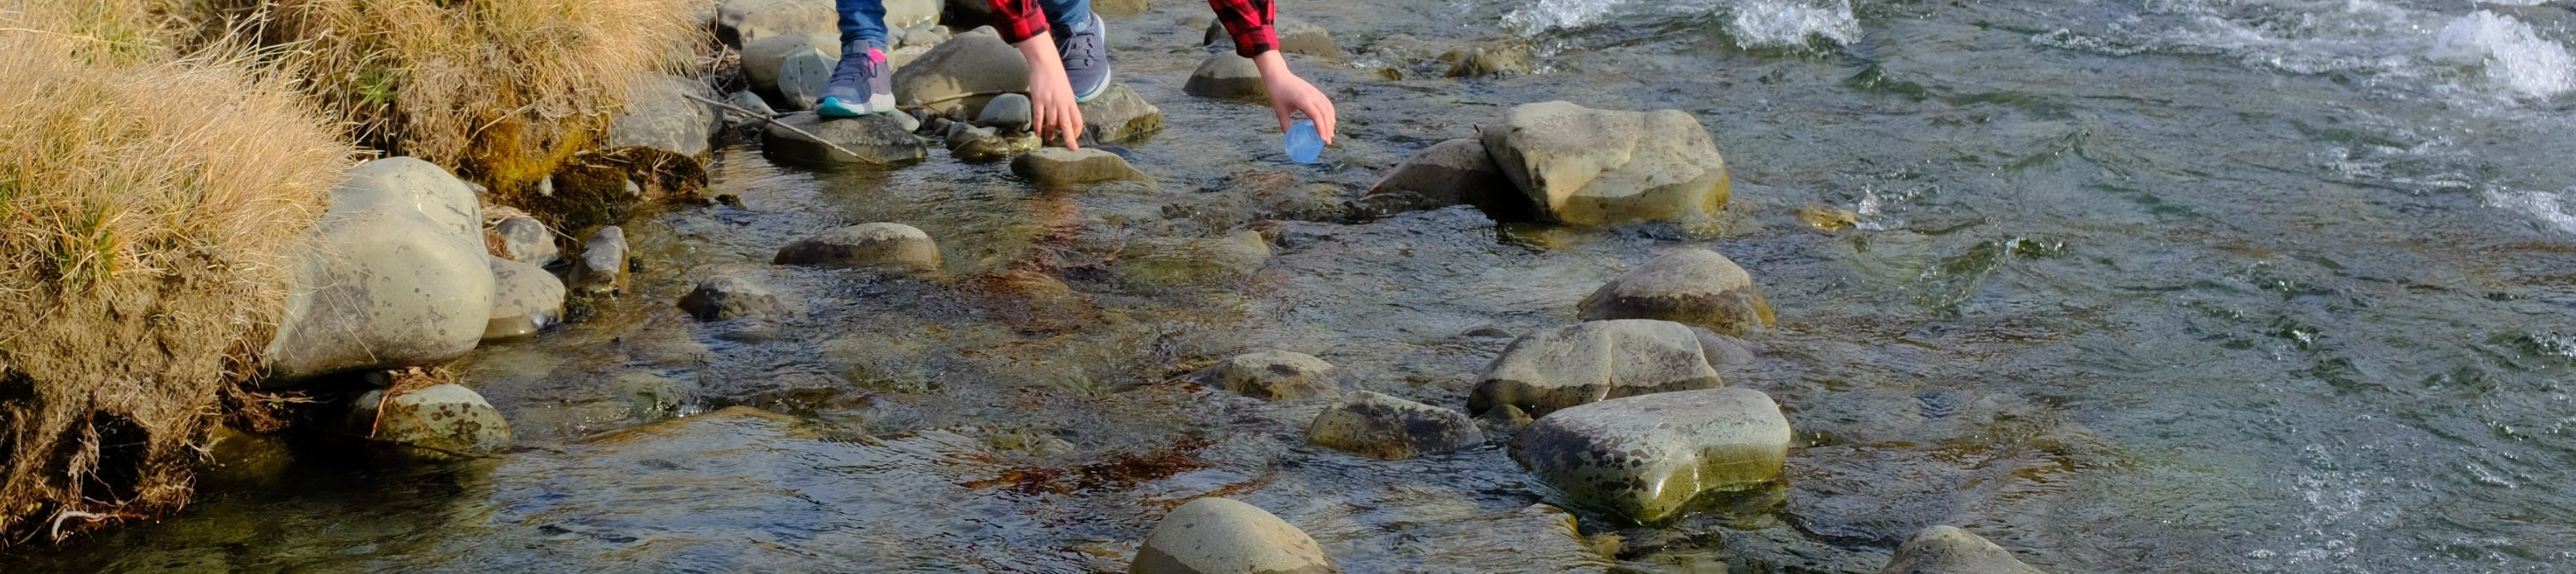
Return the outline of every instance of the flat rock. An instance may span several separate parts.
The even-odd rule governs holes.
[[[627,106],[611,121],[607,144],[611,149],[640,147],[691,158],[703,157],[711,153],[714,136],[722,127],[723,117],[715,107],[691,97],[714,101],[719,95],[704,82],[665,74],[643,76],[630,82]]]
[[[1475,206],[1497,221],[1525,221],[1535,218],[1535,207],[1496,166],[1480,141],[1469,137],[1442,141],[1417,153],[1371,188],[1366,203],[1391,211],[1430,209],[1462,204]]]
[[[1511,405],[1542,419],[1556,410],[1607,399],[1656,393],[1715,388],[1725,384],[1710,360],[1710,344],[1695,329],[1678,323],[1652,320],[1619,320],[1587,322],[1530,334],[1516,339],[1491,363],[1468,399],[1469,412],[1479,415],[1498,405]]]
[[[764,133],[764,150],[778,157],[809,164],[831,167],[861,165],[877,166],[915,163],[927,158],[928,146],[921,138],[914,136],[897,120],[886,114],[871,114],[855,118],[823,118],[811,112],[801,112],[777,118],[786,127],[771,125]]]
[[[754,282],[731,275],[721,275],[700,281],[691,292],[679,299],[676,305],[696,319],[703,321],[717,321],[741,317],[774,317],[786,315],[788,310],[775,295]]]
[[[1163,113],[1124,83],[1118,83],[1111,86],[1093,100],[1077,104],[1084,118],[1086,133],[1094,142],[1108,144],[1132,142],[1164,129]]]
[[[1486,440],[1476,423],[1462,413],[1369,391],[1360,391],[1348,400],[1325,410],[1316,417],[1307,429],[1309,443],[1354,454],[1385,460],[1397,460],[1450,452],[1482,445]]]
[[[595,230],[585,239],[583,252],[575,259],[570,275],[569,288],[585,293],[605,293],[617,291],[626,286],[629,264],[630,248],[622,228],[611,225]]]
[[[495,454],[508,447],[512,440],[510,427],[497,410],[481,396],[468,388],[454,384],[441,384],[386,397],[383,391],[372,391],[357,398],[349,420],[353,431],[379,442],[415,448],[402,449],[403,454],[427,460],[443,460]]]
[[[1208,497],[1193,500],[1168,513],[1143,543],[1129,569],[1130,574],[1205,574],[1228,573],[1297,574],[1327,574],[1341,572],[1336,564],[1309,535],[1268,512],[1248,504],[1224,498]]]
[[[1300,353],[1272,350],[1247,353],[1227,358],[1196,373],[1193,378],[1201,384],[1267,400],[1294,400],[1315,397],[1331,397],[1340,395],[1344,386],[1341,374],[1337,367],[1316,357]]]
[[[1765,394],[1750,389],[1723,388],[1621,398],[1565,408],[1542,417],[1515,436],[1510,448],[1513,459],[1576,505],[1612,512],[1640,523],[1651,523],[1676,515],[1702,493],[1748,489],[1773,479],[1782,467],[1793,432],[1778,406]]]
[[[880,268],[903,272],[931,272],[941,269],[942,261],[938,245],[924,232],[907,224],[877,222],[850,226],[800,238],[781,248],[773,259],[773,264],[849,268]]]
[[[1673,110],[1646,112],[1595,110],[1560,101],[1521,105],[1509,111],[1501,124],[1486,126],[1481,138],[1496,165],[1550,220],[1577,225],[1612,225],[1635,220],[1696,222],[1706,220],[1722,209],[1731,190],[1724,163],[1707,131],[1689,113]]]
[[[1254,100],[1267,98],[1266,84],[1252,60],[1230,51],[1211,53],[1192,73],[1183,86],[1184,93],[1204,97],[1239,100]]]
[[[262,351],[268,386],[289,386],[308,377],[362,369],[388,369],[441,363],[466,354],[482,339],[495,291],[478,201],[471,187],[440,167],[418,159],[399,157],[369,161],[353,168],[330,194],[331,205],[290,254],[291,283],[276,335]]]
[[[1602,286],[1581,302],[1579,318],[1586,321],[1618,319],[1657,319],[1701,326],[1717,332],[1738,336],[1773,322],[1773,314],[1748,273],[1725,256],[1705,249],[1690,248],[1666,251]]]
[[[966,110],[979,110],[993,98],[1004,93],[1027,93],[1029,70],[1023,56],[989,28],[977,28],[940,43],[909,64],[897,69],[891,79],[896,101],[907,108],[924,108],[936,115],[956,117]]]
[[[551,273],[536,265],[494,257],[488,260],[496,288],[496,295],[482,339],[486,341],[502,340],[530,336],[559,322],[563,316],[567,290],[565,285]]]
[[[1271,252],[1268,242],[1256,231],[1245,231],[1221,238],[1164,238],[1145,241],[1131,246],[1119,254],[1115,269],[1121,279],[1132,284],[1148,286],[1164,286],[1240,278],[1258,271],[1268,262]]]
[[[1044,186],[1071,186],[1120,181],[1151,179],[1127,163],[1125,159],[1111,152],[1095,148],[1076,150],[1061,148],[1041,148],[1019,156],[1011,162],[1013,173],[1036,184]]]
[[[774,108],[786,110],[809,110],[819,101],[820,93],[837,63],[842,51],[835,31],[829,34],[772,36],[754,41],[741,48],[741,69],[752,90],[765,98]]]
[[[554,240],[554,234],[541,222],[529,217],[511,217],[496,224],[492,233],[498,244],[494,254],[511,260],[541,266],[550,265],[561,259],[560,251]]]
[[[2041,570],[2021,562],[2008,551],[1979,536],[1953,526],[1935,525],[1924,529],[1905,541],[1898,549],[1880,574],[2042,574]]]

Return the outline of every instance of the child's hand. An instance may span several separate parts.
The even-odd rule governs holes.
[[[1334,142],[1336,119],[1334,103],[1310,83],[1292,74],[1278,50],[1258,54],[1253,58],[1264,80],[1273,107],[1283,132],[1292,124],[1291,112],[1297,112],[1314,121],[1323,141],[1328,144]]]
[[[1060,134],[1062,143],[1069,149],[1079,149],[1078,141],[1084,130],[1083,118],[1058,53],[1048,36],[1042,34],[1017,44],[1030,68],[1030,97],[1032,105],[1031,130],[1043,140],[1048,139],[1051,134]]]

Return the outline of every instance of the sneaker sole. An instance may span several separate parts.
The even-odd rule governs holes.
[[[841,102],[836,98],[828,98],[817,105],[817,114],[824,117],[845,118],[859,117],[873,113],[896,113],[896,106],[890,94],[871,95],[869,101],[860,106],[852,106]]]

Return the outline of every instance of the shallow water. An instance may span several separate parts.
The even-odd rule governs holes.
[[[1203,493],[1239,497],[1305,527],[1351,572],[1559,570],[1615,563],[1644,572],[1874,572],[1901,538],[1930,523],[1963,524],[2049,571],[2543,572],[2576,557],[2576,447],[2576,223],[2570,7],[2562,3],[2120,0],[2081,3],[1558,0],[1320,1],[1285,7],[1334,30],[1350,62],[1297,61],[1342,106],[1342,144],[1317,165],[1288,165],[1264,109],[1180,95],[1206,13],[1186,1],[1111,23],[1122,76],[1166,112],[1169,129],[1131,150],[1159,184],[1034,193],[997,166],[933,160],[889,173],[811,174],[737,147],[720,156],[714,184],[745,207],[677,208],[628,223],[646,266],[635,287],[590,322],[477,352],[455,368],[510,416],[523,448],[499,459],[437,469],[304,457],[279,485],[212,485],[184,515],[10,557],[6,571],[677,570],[1116,571],[1162,511]],[[1279,348],[1312,353],[1358,373],[1369,389],[1458,408],[1480,367],[1516,334],[1573,321],[1575,301],[1656,249],[1720,250],[1755,274],[1781,321],[1755,338],[1763,359],[1729,381],[1773,394],[1800,432],[1783,485],[1653,528],[1578,515],[1604,557],[1513,512],[1550,497],[1494,447],[1409,462],[1373,462],[1301,445],[1316,405],[1266,403],[1165,381],[1240,349]],[[1694,112],[1726,153],[1736,187],[1723,230],[1708,236],[1655,224],[1596,230],[1494,225],[1469,207],[1317,222],[1276,189],[1322,183],[1354,195],[1412,151],[1469,132],[1518,102]],[[948,275],[929,280],[767,266],[774,247],[797,235],[867,220],[912,223],[942,241]],[[1256,276],[1149,285],[1111,271],[1149,239],[1221,236],[1279,218],[1277,254]],[[722,272],[757,277],[802,309],[787,320],[695,324],[669,306],[695,279]],[[1438,54],[1471,41],[1528,42],[1541,53],[1539,74],[1466,82],[1439,78]],[[1794,216],[1808,203],[1856,210],[1856,229],[1818,232]],[[1011,272],[1063,280],[1071,295],[990,278]]]

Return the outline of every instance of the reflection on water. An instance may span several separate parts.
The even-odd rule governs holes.
[[[2570,401],[2576,253],[2566,208],[2569,11],[2550,6],[2399,1],[1855,3],[1837,19],[1782,3],[1465,2],[1308,2],[1291,10],[1331,28],[1364,66],[1297,59],[1342,105],[1342,144],[1317,165],[1286,165],[1259,106],[1198,100],[1177,93],[1197,54],[1165,39],[1195,35],[1186,4],[1119,21],[1121,75],[1165,109],[1169,130],[1132,150],[1155,184],[1034,193],[993,167],[935,160],[889,173],[814,174],[729,150],[714,171],[717,191],[742,196],[743,207],[679,208],[629,223],[645,272],[593,321],[477,353],[456,366],[522,430],[520,452],[458,467],[403,468],[313,449],[276,485],[214,485],[184,516],[12,557],[9,571],[679,570],[1116,571],[1162,512],[1192,497],[1218,493],[1260,505],[1307,529],[1352,572],[1570,570],[1875,572],[1894,543],[1929,523],[1962,524],[2051,571],[2543,572],[2576,557],[2576,401]],[[1762,358],[1728,379],[1773,394],[1800,432],[1782,483],[1658,527],[1626,527],[1588,515],[1571,535],[1528,506],[1551,497],[1493,446],[1422,460],[1381,463],[1302,446],[1316,404],[1269,404],[1170,380],[1237,350],[1279,348],[1315,354],[1359,375],[1365,388],[1454,408],[1508,336],[1569,322],[1582,295],[1663,247],[1719,250],[1751,270],[1778,310],[1779,326],[1754,338]],[[1717,237],[1654,225],[1595,230],[1495,225],[1466,207],[1356,218],[1339,204],[1410,153],[1497,117],[1508,104],[1549,100],[1697,113],[1735,168],[1735,200]],[[865,221],[904,221],[939,238],[949,269],[928,279],[766,265],[772,250],[797,235]],[[1535,74],[1493,80],[1389,79],[1367,65],[1412,70],[1455,44],[1528,33],[1553,46]],[[1220,238],[1251,228],[1271,236],[1277,255],[1254,274],[1181,272],[1147,282],[1120,270],[1171,241]],[[697,324],[670,306],[697,279],[726,272],[764,283],[798,309],[787,319]],[[1796,217],[1809,204],[1853,211],[1853,227],[1823,232]]]

